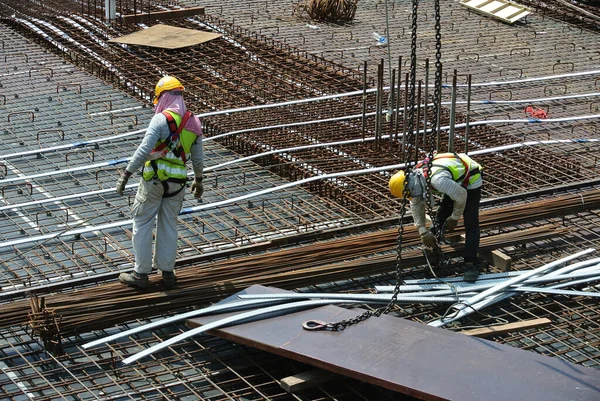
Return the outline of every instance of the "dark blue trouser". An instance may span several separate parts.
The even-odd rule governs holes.
[[[477,256],[478,254],[480,239],[479,214],[479,207],[481,195],[481,187],[467,190],[467,201],[463,216],[466,238],[465,242],[464,259],[465,263],[470,262],[477,264],[478,260]],[[446,195],[444,195],[437,212],[437,222],[439,227],[442,227],[448,217],[452,215],[454,201]]]

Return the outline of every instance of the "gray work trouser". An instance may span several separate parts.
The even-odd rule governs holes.
[[[146,274],[152,271],[153,266],[161,271],[173,271],[176,257],[177,243],[177,229],[178,215],[181,209],[185,194],[185,188],[172,197],[165,197],[163,184],[157,178],[146,182],[143,178],[138,187],[134,203],[131,209],[133,217],[133,230],[132,239],[135,262],[134,270],[138,273]],[[168,194],[173,193],[182,188],[182,184],[168,182]],[[153,230],[155,219],[157,224],[156,237],[153,250],[152,243]]]

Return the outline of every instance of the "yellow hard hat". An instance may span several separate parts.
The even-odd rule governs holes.
[[[396,173],[390,178],[389,183],[389,189],[391,193],[394,197],[400,198],[404,198],[404,190],[406,183],[405,171],[401,170]]]
[[[177,89],[184,91],[184,87],[177,78],[170,76],[165,76],[160,79],[156,85],[155,90],[155,96],[153,102],[156,105],[160,96],[163,93],[161,92]]]

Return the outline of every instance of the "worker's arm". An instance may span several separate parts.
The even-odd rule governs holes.
[[[135,172],[142,167],[148,158],[154,147],[159,140],[165,140],[171,134],[167,122],[166,117],[161,113],[154,115],[150,122],[143,139],[141,143],[136,150],[128,164],[126,170],[131,174]]]
[[[204,157],[203,148],[203,138],[201,134],[196,140],[192,146],[190,151],[191,155],[191,159],[192,167],[194,174],[194,178],[202,178],[203,170],[203,161]]]
[[[450,197],[453,201],[453,210],[452,215],[448,218],[458,221],[463,214],[466,205],[467,197],[467,190],[458,183],[452,179],[451,173],[444,171],[438,171],[431,179],[431,186],[436,190]]]
[[[201,130],[198,136],[192,146],[190,150],[191,155],[190,156],[192,163],[192,167],[194,174],[194,180],[191,187],[191,191],[197,199],[201,199],[204,190],[202,182],[203,180],[203,161],[204,157],[203,148],[202,133]],[[201,127],[199,120],[197,125]]]

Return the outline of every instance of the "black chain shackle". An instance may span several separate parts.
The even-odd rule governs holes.
[[[347,327],[363,321],[373,316],[379,317],[383,314],[388,314],[396,302],[400,290],[400,286],[403,282],[401,273],[402,257],[402,241],[404,229],[404,221],[408,203],[408,193],[407,186],[404,185],[399,222],[396,252],[397,251],[396,261],[395,278],[396,283],[392,297],[385,307],[379,308],[373,311],[367,310],[359,315],[349,319],[345,319],[335,322],[325,322],[314,320],[304,322],[303,327],[307,330],[319,330],[342,331]],[[410,106],[409,111],[407,130],[403,135],[407,135],[407,140],[402,142],[408,145],[403,149],[403,156],[405,164],[405,177],[408,177],[411,171],[410,161],[409,163],[411,153],[409,144],[416,138],[415,133],[415,103],[417,38],[417,22],[418,0],[412,0],[412,17],[411,50],[409,96],[408,102]],[[418,144],[415,144],[415,154],[418,158]]]

